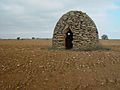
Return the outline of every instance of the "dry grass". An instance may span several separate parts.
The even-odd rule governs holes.
[[[120,90],[120,40],[101,40],[100,43],[105,46],[111,48],[111,50],[107,51],[102,50],[100,51],[83,51],[79,52],[68,50],[54,50],[52,49],[50,50],[47,48],[51,46],[51,40],[0,40],[0,89],[3,90]]]

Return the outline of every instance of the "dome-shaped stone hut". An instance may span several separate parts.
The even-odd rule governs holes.
[[[98,42],[98,32],[96,26],[93,21],[87,14],[80,11],[71,11],[67,13],[62,16],[57,23],[55,27],[52,41],[53,48],[66,49],[70,49],[72,48],[76,50],[78,49],[83,50],[89,47],[90,48],[95,46]]]

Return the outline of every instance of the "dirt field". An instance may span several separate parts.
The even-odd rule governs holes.
[[[101,40],[100,43],[110,48],[112,49],[108,51],[82,51],[78,52],[66,50],[53,50],[48,48],[51,46],[51,40],[0,40],[0,90],[120,90],[120,40],[104,40],[106,41]]]

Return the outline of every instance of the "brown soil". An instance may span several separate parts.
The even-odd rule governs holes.
[[[120,90],[120,40],[101,40],[100,42],[104,45],[110,48],[112,49],[108,51],[82,51],[78,52],[69,50],[53,50],[48,48],[51,46],[51,40],[0,40],[0,90]]]

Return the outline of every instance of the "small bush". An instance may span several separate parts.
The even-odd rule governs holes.
[[[108,36],[104,34],[104,35],[101,36],[102,40],[108,40]]]
[[[36,39],[34,38],[36,37],[32,37],[32,40]]]
[[[17,37],[17,40],[20,40],[20,37]]]

